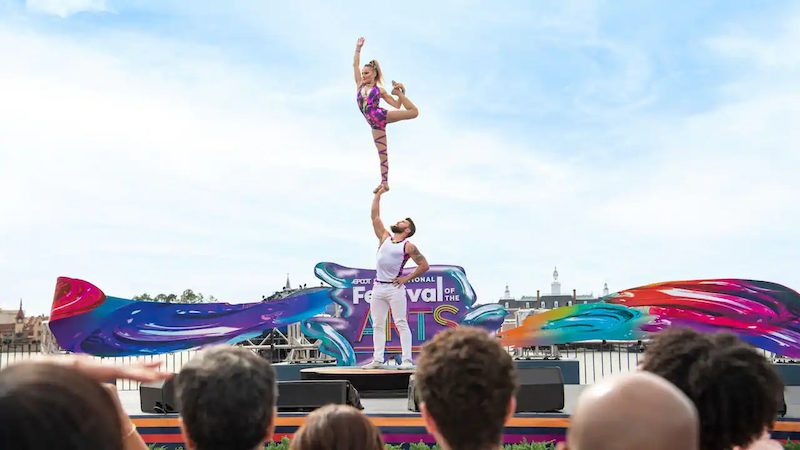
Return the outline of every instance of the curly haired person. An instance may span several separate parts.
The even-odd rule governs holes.
[[[731,333],[702,333],[686,328],[671,328],[656,334],[647,349],[641,369],[660,376],[674,384],[690,398],[698,410],[701,429],[701,450],[725,450],[735,448],[746,448],[769,438],[770,429],[777,418],[780,397],[784,388],[782,380],[766,358],[752,346]]]
[[[424,345],[418,358],[418,366],[415,375],[420,404],[420,411],[427,429],[444,449],[475,450],[501,449],[504,425],[516,409],[516,395],[518,387],[514,362],[499,340],[482,329],[465,326],[440,331]]]

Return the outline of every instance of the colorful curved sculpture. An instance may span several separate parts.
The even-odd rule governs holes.
[[[350,268],[331,263],[319,263],[315,268],[316,276],[331,286],[303,290],[280,300],[241,304],[214,303],[172,304],[130,300],[107,296],[99,288],[85,281],[63,277],[58,279],[51,312],[50,329],[61,347],[68,351],[103,356],[129,356],[167,353],[221,343],[236,343],[269,330],[300,322],[304,333],[321,341],[321,351],[336,358],[339,365],[350,366],[368,362],[372,353],[372,328],[369,306],[374,270]],[[568,306],[528,317],[520,327],[498,334],[504,345],[523,346],[546,345],[595,340],[639,340],[670,326],[682,326],[705,332],[730,331],[756,346],[785,357],[800,358],[800,295],[789,288],[770,282],[733,279],[719,279],[659,283],[622,291],[603,298],[599,303]],[[422,343],[444,328],[464,325],[479,326],[493,332],[500,328],[507,313],[499,303],[476,305],[477,296],[460,266],[435,265],[422,276],[407,283],[408,316],[413,338],[413,350],[416,357]],[[389,318],[386,353],[389,358],[400,356],[399,336]],[[332,302],[341,308],[336,318],[322,315]]]
[[[591,340],[637,340],[668,327],[687,327],[703,332],[729,331],[736,334],[746,341],[760,348],[783,356],[795,358],[800,357],[800,294],[786,287],[771,282],[736,279],[713,279],[657,283],[611,294],[595,304],[583,304],[560,308],[526,318],[521,326],[498,335],[504,344],[518,346],[548,345]]]
[[[328,294],[329,289],[322,288],[308,289],[286,298],[273,301],[241,304],[215,303],[185,304],[136,301],[107,296],[97,287],[83,280],[58,277],[49,326],[60,347],[73,353],[86,353],[98,356],[124,356],[158,354],[190,349],[216,343],[235,343],[261,334],[266,330],[298,322],[321,313],[331,304]]]

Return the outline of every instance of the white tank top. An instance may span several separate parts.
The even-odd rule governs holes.
[[[402,241],[397,243],[393,242],[391,237],[387,237],[380,246],[377,253],[376,280],[383,282],[389,283],[401,274],[402,270],[409,258],[405,250],[408,241]]]

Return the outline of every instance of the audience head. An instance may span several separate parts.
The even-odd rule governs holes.
[[[308,416],[304,424],[293,437],[290,447],[291,450],[384,450],[385,446],[380,430],[360,411],[350,406],[342,405],[330,405],[316,409]]]
[[[176,390],[181,406],[181,427],[187,447],[196,450],[251,450],[261,446],[266,441],[271,439],[275,425],[277,393],[276,373],[269,361],[244,348],[236,346],[218,345],[202,350],[186,364],[176,378]]]
[[[698,411],[701,429],[701,450],[729,449],[738,446],[744,447],[761,437],[766,429],[770,428],[776,419],[783,386],[782,380],[765,357],[747,343],[730,333],[701,333],[685,328],[671,328],[656,334],[646,351],[642,369],[665,378],[684,392],[693,402]]]
[[[516,408],[517,381],[513,360],[497,338],[490,336],[485,330],[473,327],[461,326],[439,332],[424,345],[419,358],[415,377],[421,412],[427,428],[445,448],[464,450],[495,448],[501,446],[504,425]]]
[[[44,449],[79,450],[95,450],[122,449],[122,427],[115,402],[101,384],[75,368],[57,364],[38,362],[13,364],[0,372],[0,442],[13,445],[13,449],[24,450]]]
[[[559,443],[558,448],[564,450],[669,450],[674,449],[697,450],[699,445],[699,423],[696,410],[689,398],[676,387],[662,378],[649,373],[640,372],[614,376],[593,385],[580,396],[575,410],[571,417],[566,443]]]

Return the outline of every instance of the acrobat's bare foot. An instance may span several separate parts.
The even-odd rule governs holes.
[[[392,94],[395,95],[401,94],[405,95],[405,89],[403,84],[402,83],[398,83],[393,80],[392,81],[393,87]]]

